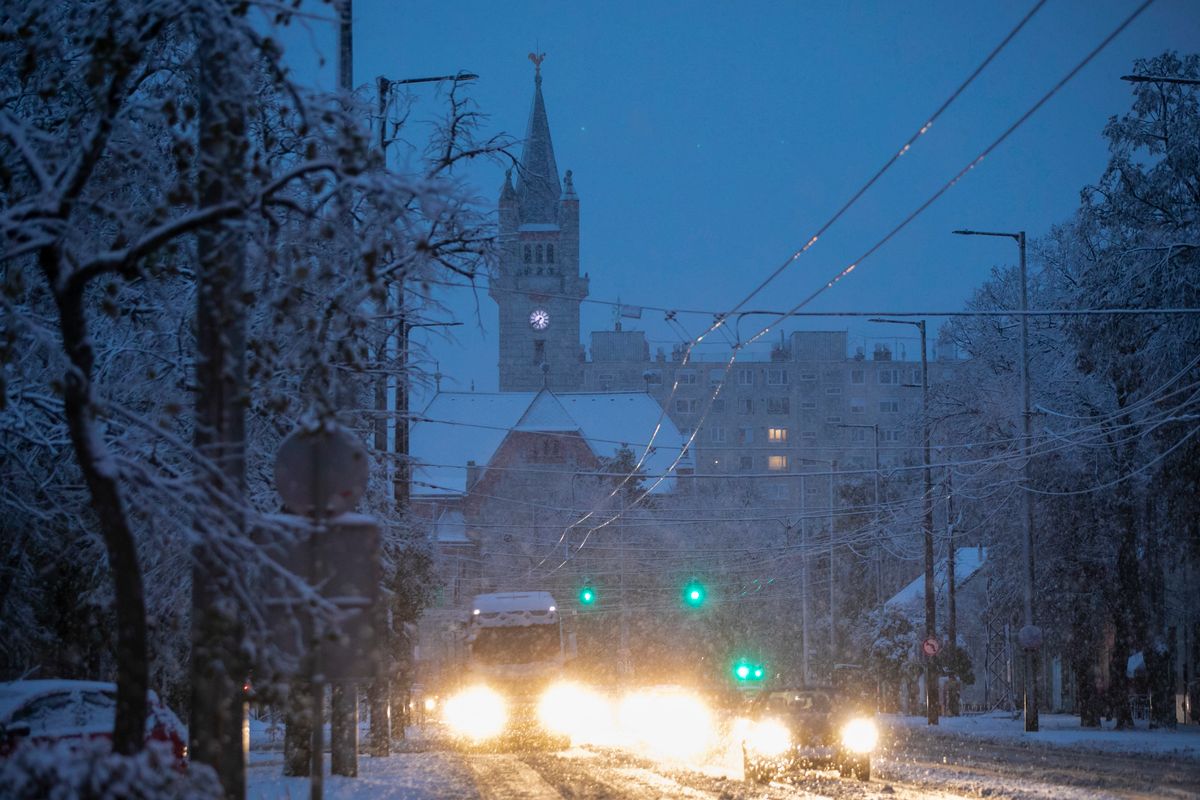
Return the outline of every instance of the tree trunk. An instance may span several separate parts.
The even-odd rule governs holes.
[[[311,741],[314,716],[314,699],[311,685],[300,681],[295,681],[291,685],[286,701],[285,712],[284,764],[283,775],[294,777],[305,777],[309,775],[312,763]]]
[[[91,501],[105,546],[114,590],[117,639],[115,651],[117,668],[117,704],[113,735],[114,751],[126,755],[139,752],[144,745],[149,677],[144,590],[135,543],[118,483],[119,475],[96,422],[91,379],[94,355],[89,340],[82,298],[83,286],[66,295],[55,292],[64,347],[72,366],[64,378],[64,411],[75,454],[91,497]],[[48,276],[58,275],[58,253],[52,248],[45,248],[40,255],[41,266]]]

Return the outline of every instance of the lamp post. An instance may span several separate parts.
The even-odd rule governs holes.
[[[1030,464],[1031,426],[1028,339],[1026,245],[1026,231],[1010,232],[979,231],[962,229],[953,231],[955,235],[1000,237],[1015,239],[1019,249],[1020,342],[1021,346],[1020,373],[1023,424],[1022,449],[1022,554],[1025,570],[1023,585],[1023,604],[1024,626],[1019,633],[1019,642],[1023,649],[1025,731],[1033,732],[1039,731],[1037,651],[1041,644],[1041,630],[1035,625],[1033,611],[1034,573],[1032,510],[1030,492]]]
[[[871,318],[870,322],[916,326],[920,333],[922,406],[923,520],[925,574],[924,578],[925,620],[925,638],[936,637],[936,612],[934,584],[933,507],[930,444],[930,429],[928,417],[928,379],[926,333],[926,321]],[[933,669],[926,667],[927,723],[936,726],[939,722],[939,697],[936,676]]]

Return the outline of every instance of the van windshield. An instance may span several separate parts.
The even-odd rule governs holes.
[[[521,664],[551,660],[559,654],[559,633],[557,624],[505,627],[483,628],[478,631],[471,652],[479,662],[489,664]]]

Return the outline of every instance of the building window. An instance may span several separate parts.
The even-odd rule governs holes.
[[[754,386],[754,373],[753,369],[747,368],[742,368],[738,370],[738,384],[742,386]]]
[[[888,368],[886,369],[880,369],[878,373],[878,382],[881,384],[893,385],[899,383],[898,372],[895,368]]]
[[[801,373],[799,377],[801,381],[806,382],[811,382],[816,381],[817,377],[816,373],[806,372]]]
[[[694,371],[686,370],[678,372],[676,376],[679,385],[694,385],[698,382]]]
[[[788,436],[788,429],[781,427],[770,427],[767,429],[768,437],[768,441],[774,443],[783,443],[787,442]]]
[[[711,409],[711,413],[724,414],[726,407],[726,403],[724,399],[718,398],[712,400]]]
[[[531,245],[527,244],[524,247],[524,263],[532,263],[532,249]]]
[[[741,415],[749,415],[753,414],[753,398],[738,398],[738,413]]]
[[[714,443],[725,443],[725,428],[717,426],[710,429],[710,441]]]
[[[767,385],[785,385],[788,383],[786,370],[780,369],[768,369],[767,374]]]
[[[918,386],[922,384],[921,375],[921,371],[918,367],[911,370],[911,383]]]
[[[861,398],[852,398],[849,400],[850,412],[853,414],[860,414],[865,413],[865,400]]]
[[[842,424],[842,417],[840,416],[832,415],[825,418],[825,422],[828,424]]]
[[[537,244],[535,251],[535,263],[539,264],[543,263],[543,247],[541,244]]]
[[[825,391],[826,395],[840,395],[842,392],[842,387],[837,386],[826,387]]]
[[[852,385],[853,384],[863,384],[865,381],[865,373],[863,369],[852,369],[850,375]]]
[[[698,409],[698,400],[693,398],[694,399],[677,399],[675,403],[676,413],[696,413]]]
[[[901,434],[900,430],[894,429],[889,429],[880,431],[880,439],[884,442],[896,443],[901,441]]]
[[[896,400],[886,400],[880,401],[879,408],[880,412],[885,413],[895,413],[899,412],[899,402]]]
[[[751,471],[753,468],[753,456],[739,456],[739,469],[742,471]]]
[[[816,440],[816,431],[803,431],[801,434],[801,438],[805,440]]]
[[[749,444],[753,443],[753,428],[748,426],[743,426],[738,428],[737,437],[737,443],[742,444]]]
[[[802,401],[800,404],[800,410],[816,410],[816,405],[815,401]]]
[[[772,471],[786,471],[788,468],[788,455],[768,455],[768,469]]]
[[[781,483],[777,482],[768,485],[766,488],[767,498],[773,500],[785,500],[787,497],[787,487]]]
[[[866,429],[862,428],[853,428],[851,431],[851,441],[855,443],[864,443],[866,440]]]
[[[545,362],[545,341],[541,340],[535,340],[534,345],[533,364],[541,364]]]
[[[647,370],[644,374],[644,378],[647,385],[662,386],[663,378],[661,370]]]
[[[554,263],[555,259],[554,254],[554,244],[546,244],[546,263]]]
[[[785,415],[790,413],[790,399],[787,397],[774,397],[768,399],[767,406],[767,413],[775,415]]]

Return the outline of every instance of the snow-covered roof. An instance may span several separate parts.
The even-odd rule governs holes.
[[[987,547],[959,547],[955,552],[955,587],[959,588],[982,568],[987,558]],[[922,606],[924,601],[924,576],[920,575],[885,602],[885,606],[905,608]],[[935,563],[934,584],[935,594],[940,597],[945,593],[947,582],[947,559],[943,558]]]
[[[560,433],[578,433],[597,457],[612,457],[623,445],[633,450],[635,460],[641,458],[657,426],[661,425],[653,448],[643,464],[643,471],[654,480],[667,471],[682,447],[685,439],[655,399],[643,392],[571,393],[556,394],[545,389],[540,392],[470,393],[441,392],[432,399],[411,430],[410,451],[414,460],[413,478],[416,493],[426,495],[466,494],[466,465],[470,460],[482,468],[488,464],[509,431]],[[655,488],[657,492],[668,490],[674,483],[668,479]]]
[[[435,539],[440,544],[469,544],[471,540],[467,535],[464,517],[461,511],[457,509],[445,509],[437,519],[435,530]]]

